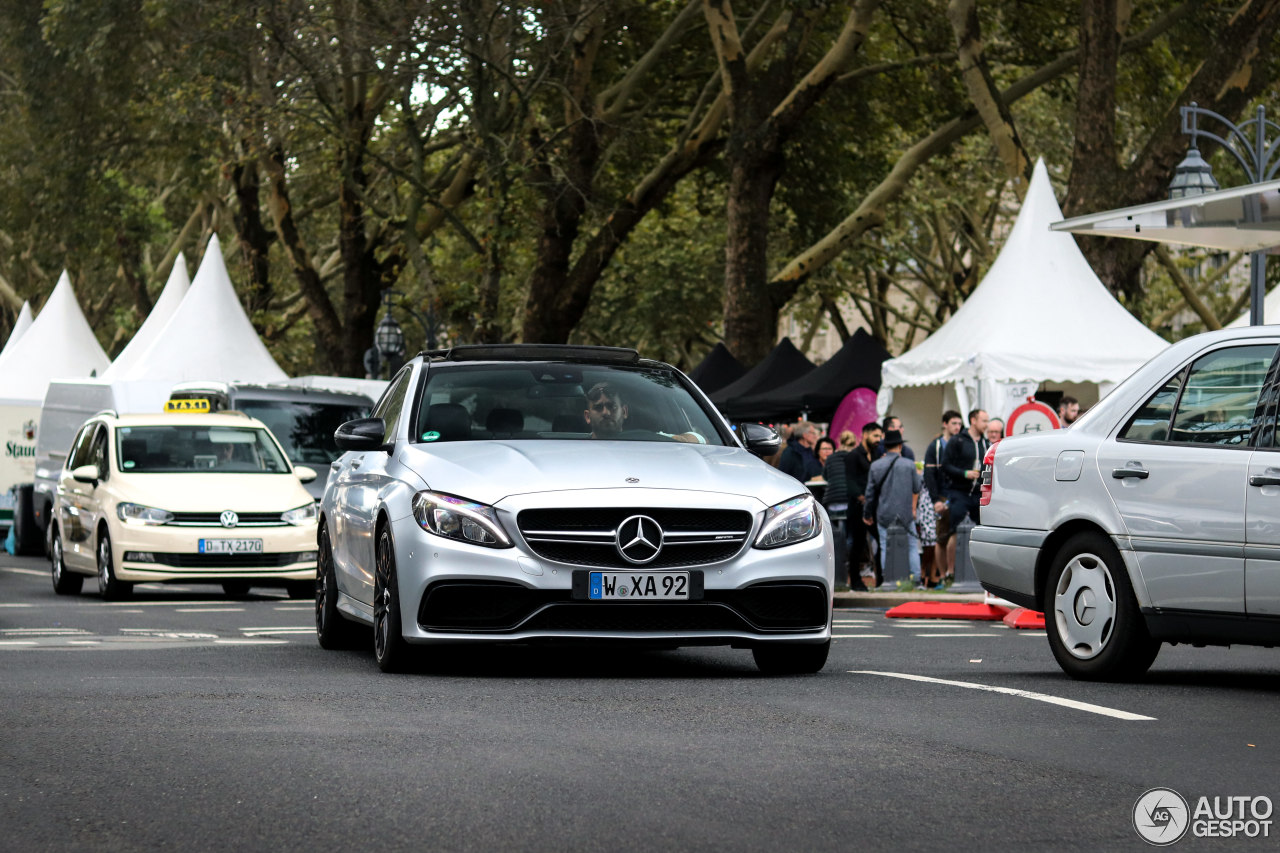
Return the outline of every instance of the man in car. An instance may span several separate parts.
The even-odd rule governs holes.
[[[618,389],[609,383],[600,382],[590,388],[586,393],[587,407],[584,412],[584,417],[590,429],[590,434],[592,439],[618,438],[625,429],[625,424],[629,416],[629,409]],[[657,435],[678,441],[690,443],[706,443],[703,439],[694,433],[673,434],[659,431]]]

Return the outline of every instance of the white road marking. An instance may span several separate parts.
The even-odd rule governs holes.
[[[312,626],[307,626],[305,627],[256,628],[245,628],[239,629],[247,636],[261,636],[275,634],[299,634],[312,633],[316,629]]]
[[[900,628],[925,629],[948,629],[973,630],[976,625],[989,625],[994,623],[987,621],[964,620],[951,622],[936,620],[891,620],[890,624]]]
[[[256,639],[229,638],[214,640],[215,644],[232,645],[270,645],[287,644],[288,640],[274,639]]]
[[[83,646],[100,645],[100,641],[96,640],[69,640],[68,645],[79,645]]]
[[[279,612],[302,612],[314,610],[314,604],[306,604],[304,605],[278,606],[272,608]]]
[[[911,637],[1000,637],[1000,634],[979,634],[976,633],[972,634],[911,634]]]
[[[178,613],[209,613],[232,612],[244,612],[244,608],[240,607],[225,607],[223,608],[211,607],[209,608],[179,608],[174,611]]]
[[[1037,631],[1024,629],[1022,630],[1015,631],[1015,633],[1023,636],[1036,637],[1044,637],[1048,634],[1044,631]]]
[[[119,632],[132,639],[141,637],[146,638],[195,640],[216,640],[219,635],[210,633],[174,631],[163,629],[145,629],[121,628]]]
[[[226,605],[226,599],[219,600],[195,601],[142,601],[120,602],[93,602],[96,606],[115,607],[139,607],[144,606],[177,607],[203,605]]]
[[[19,640],[0,640],[0,647],[25,646],[33,646],[37,645],[37,642],[33,640],[29,641]]]
[[[24,568],[12,567],[3,567],[2,571],[19,574],[41,577],[48,577],[50,573],[47,571],[43,571]]]
[[[0,603],[0,608],[30,608],[35,605],[28,603]]]
[[[1153,721],[1157,718],[1137,714],[1042,693],[1018,689],[936,678],[905,673],[870,671],[848,671],[853,674],[861,674],[895,678],[997,693],[1039,701],[1128,721]]]
[[[844,635],[836,634],[832,634],[832,639],[837,639],[856,638],[860,639],[879,638],[892,638],[893,635],[887,634],[848,634]]]
[[[50,628],[12,628],[0,630],[0,634],[9,635],[36,636],[72,636],[85,635],[90,633],[84,629]]]

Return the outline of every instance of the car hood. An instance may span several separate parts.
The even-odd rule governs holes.
[[[398,459],[416,471],[430,488],[492,505],[508,496],[540,492],[634,487],[696,491],[754,497],[766,507],[805,492],[804,485],[739,448],[667,442],[646,442],[569,440],[505,441],[487,440],[410,446]]]
[[[209,512],[230,509],[239,512],[281,512],[304,505],[314,499],[293,474],[168,474],[164,473],[144,474],[114,474],[113,490],[118,500],[140,504],[175,512]]]

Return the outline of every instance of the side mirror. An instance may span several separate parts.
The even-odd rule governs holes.
[[[746,448],[749,452],[758,457],[765,458],[775,455],[783,445],[779,433],[771,427],[756,423],[743,423],[738,426],[739,433]]]
[[[294,473],[302,484],[313,482],[318,477],[318,473],[311,467],[299,465],[294,467]]]
[[[78,467],[72,470],[71,474],[73,479],[78,482],[96,484],[101,480],[100,471],[96,465],[89,464]]]
[[[365,451],[382,449],[385,445],[385,422],[380,418],[361,418],[344,423],[334,432],[334,438],[338,448],[344,451]]]

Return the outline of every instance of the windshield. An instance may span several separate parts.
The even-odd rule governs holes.
[[[329,464],[341,455],[334,438],[334,432],[343,423],[366,416],[368,409],[344,404],[328,404],[294,401],[246,400],[240,397],[235,405],[238,409],[265,423],[282,446],[288,458],[296,464]]]
[[[416,418],[413,439],[422,442],[494,439],[600,439],[640,441],[679,441],[723,446],[727,442],[706,412],[669,369],[552,363],[526,363],[430,367]]]
[[[118,470],[130,473],[286,473],[290,469],[271,437],[265,430],[258,428],[171,425],[167,426],[121,427],[116,429]]]

